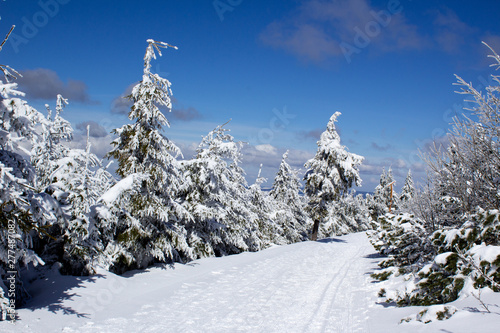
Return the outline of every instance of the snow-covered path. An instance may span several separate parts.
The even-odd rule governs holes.
[[[357,275],[360,267],[366,267],[363,256],[372,252],[368,244],[358,247],[353,243],[339,240],[339,245],[326,242],[302,244],[301,248],[287,247],[277,248],[266,251],[258,258],[250,253],[247,263],[236,265],[232,261],[210,272],[207,277],[197,279],[191,283],[184,282],[171,298],[162,302],[160,307],[148,313],[155,319],[175,323],[171,328],[175,331],[222,331],[303,332],[366,332],[366,308],[368,304],[365,293],[366,276]],[[162,323],[158,323],[157,329],[164,327]]]
[[[363,232],[316,242],[307,242],[272,248],[256,253],[248,253],[220,258],[208,258],[172,268],[154,268],[125,276],[117,276],[104,271],[97,277],[77,278],[57,275],[50,278],[55,283],[39,282],[33,288],[39,290],[29,308],[19,310],[20,320],[14,325],[0,321],[0,332],[235,332],[422,332],[437,331],[453,320],[425,325],[421,323],[399,324],[401,318],[417,312],[420,308],[403,308],[385,307],[377,303],[377,292],[380,286],[369,277],[379,260]],[[470,322],[471,317],[463,317],[463,321]]]

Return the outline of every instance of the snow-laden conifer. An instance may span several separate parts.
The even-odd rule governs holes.
[[[264,248],[272,244],[285,244],[289,242],[285,236],[286,231],[284,229],[276,219],[276,213],[277,205],[273,198],[263,191],[261,187],[263,183],[267,182],[267,178],[261,176],[262,169],[262,165],[261,163],[255,183],[250,186],[249,191],[250,201],[249,199],[250,207],[252,212],[251,221],[252,234],[257,236],[259,241],[260,247]]]
[[[73,129],[68,121],[63,118],[61,114],[68,101],[60,95],[57,95],[56,109],[56,113],[53,118],[52,111],[48,105],[46,105],[47,113],[47,118],[43,118],[41,122],[41,135],[33,145],[31,153],[31,161],[37,172],[37,188],[41,191],[45,191],[45,188],[54,182],[58,181],[57,177],[54,173],[58,168],[57,161],[67,157],[69,153],[69,149],[61,143],[64,141],[68,141],[72,140],[73,134]]]
[[[396,210],[398,205],[399,199],[397,194],[394,189],[395,181],[392,173],[392,169],[391,167],[386,171],[384,167],[380,178],[379,185],[376,186],[373,197],[374,201],[371,208],[374,211],[375,219],[379,216],[384,214],[390,210],[392,212]]]
[[[272,218],[275,222],[283,231],[283,236],[287,241],[291,243],[303,240],[307,237],[306,229],[309,218],[304,211],[304,203],[299,193],[301,186],[298,176],[298,171],[293,169],[287,162],[289,151],[285,151],[277,173],[274,180],[272,189],[268,195],[273,199],[276,208],[272,214]]]
[[[243,251],[259,249],[259,241],[252,231],[251,222],[256,219],[252,212],[244,171],[240,166],[242,142],[236,142],[225,126],[228,123],[218,126],[204,137],[197,149],[195,158],[184,162],[184,166],[187,186],[184,190],[183,200],[185,208],[193,215],[193,220],[188,223],[187,227],[190,233],[189,240],[197,256],[225,255]]]
[[[299,193],[301,186],[297,170],[293,170],[287,161],[289,152],[288,149],[283,155],[278,171],[274,179],[273,186],[270,192],[270,196],[279,202],[296,210],[303,210],[302,201]]]
[[[309,199],[308,209],[314,222],[311,239],[316,240],[319,226],[322,220],[327,216],[330,203],[338,199],[347,193],[348,189],[354,185],[361,186],[361,180],[358,169],[364,158],[361,156],[348,152],[345,146],[341,145],[339,136],[334,125],[341,112],[335,112],[330,119],[326,131],[322,133],[320,139],[317,143],[318,149],[315,157],[306,162],[305,166],[307,170],[304,177],[305,183],[305,192]]]
[[[379,201],[379,202],[387,207],[389,207],[392,197],[394,197],[394,191],[391,196],[391,184],[394,185],[394,178],[392,174],[392,169],[390,166],[387,172],[384,167],[380,178],[379,185],[377,185],[375,189],[374,194],[375,199]]]
[[[411,172],[409,169],[403,186],[399,197],[399,201],[407,203],[415,196],[415,189],[413,180]]]
[[[140,189],[130,197],[130,201],[123,207],[138,223],[133,223],[128,219],[120,225],[115,240],[132,259],[116,258],[114,270],[119,272],[132,267],[144,267],[155,261],[164,262],[191,258],[185,240],[185,235],[179,223],[184,219],[188,219],[188,212],[175,200],[183,183],[183,176],[176,157],[183,154],[175,144],[162,134],[163,127],[170,125],[162,110],[171,110],[171,82],[151,72],[151,61],[156,58],[155,49],[161,57],[160,48],[176,47],[149,39],[144,59],[144,67],[142,79],[133,89],[129,98],[133,103],[128,117],[134,123],[125,125],[112,131],[118,136],[112,143],[114,147],[107,155],[117,160],[118,166],[116,173],[123,178],[136,174],[148,175],[141,182]]]
[[[36,265],[44,262],[32,251],[32,238],[42,231],[46,224],[45,213],[45,207],[36,200],[34,188],[35,173],[29,162],[19,153],[26,154],[21,142],[31,142],[36,136],[35,125],[43,116],[23,100],[14,96],[24,96],[24,93],[17,91],[17,84],[0,81],[0,222],[0,275],[3,280],[7,271],[14,271],[19,272],[21,268],[30,264]],[[27,299],[28,295],[23,286],[20,279],[16,276],[16,288],[14,300],[18,307]],[[0,313],[5,313],[6,295],[2,290],[0,294]],[[5,289],[5,285],[1,283],[0,287]]]
[[[351,191],[353,192],[343,196],[336,201],[332,202],[328,210],[328,214],[324,221],[320,226],[319,233],[320,237],[331,237],[370,229],[372,220],[370,214],[366,201],[361,194],[356,195],[355,191]]]
[[[101,237],[99,227],[89,215],[92,206],[96,204],[98,200],[115,182],[113,176],[102,166],[102,162],[95,154],[91,153],[91,147],[88,126],[87,128],[87,141],[85,150],[81,149],[70,149],[67,156],[57,161],[58,168],[54,173],[59,182],[52,186],[65,191],[67,207],[65,212],[68,212],[67,225],[63,228],[64,250],[63,267],[65,273],[74,274],[95,273],[96,258],[102,250],[106,240]]]

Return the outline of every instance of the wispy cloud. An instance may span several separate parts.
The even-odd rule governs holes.
[[[190,121],[201,119],[202,117],[201,113],[195,108],[190,106],[188,107],[183,106],[175,97],[172,97],[172,109],[170,113],[167,112],[166,108],[161,109],[167,116],[169,120]],[[113,99],[111,106],[111,112],[117,114],[128,114],[133,103],[129,99],[125,98],[131,94],[133,87],[138,83],[135,83],[128,86],[121,95]]]
[[[71,101],[86,103],[94,103],[89,96],[87,85],[82,81],[69,79],[65,84],[60,78],[56,72],[49,69],[41,68],[36,69],[19,71],[22,77],[18,78],[17,82],[21,91],[25,92],[28,98],[32,99],[49,100],[55,100],[58,94],[60,94]]]
[[[171,112],[172,118],[181,121],[190,121],[197,120],[202,118],[202,116],[198,110],[196,108],[192,107],[185,107],[179,104],[179,102],[175,99],[172,100],[173,104],[172,110]]]
[[[469,40],[475,32],[475,28],[471,27],[461,20],[455,12],[448,8],[444,7],[443,9],[431,11],[431,14],[435,17],[433,22],[435,29],[434,38],[439,48],[448,53],[454,53],[460,50],[464,46],[468,45]]]
[[[415,25],[409,24],[404,16],[401,3],[397,9],[391,8],[376,8],[370,5],[367,0],[309,0],[300,5],[298,9],[288,17],[282,19],[269,24],[261,34],[260,39],[264,44],[278,49],[282,49],[303,59],[318,62],[346,55],[342,44],[360,47],[356,42],[357,36],[363,34],[369,38],[363,47],[369,44],[375,46],[379,51],[386,52],[405,49],[417,49],[422,47],[427,43],[419,34]]]
[[[498,53],[500,53],[500,36],[488,33],[483,36],[482,36],[481,40],[485,42]],[[491,52],[490,50],[486,50],[487,54],[491,54]],[[489,59],[490,61],[492,60],[490,59]]]
[[[79,123],[74,127],[79,130],[85,135],[87,134],[87,126],[89,126],[89,135],[90,137],[99,138],[105,137],[109,134],[104,127],[94,121],[84,121],[86,122]]]
[[[393,147],[393,146],[389,144],[384,145],[380,145],[375,142],[372,142],[370,146],[371,148],[376,150],[379,151],[387,151],[394,148]]]
[[[138,83],[136,82],[137,83],[130,84],[123,92],[123,93],[118,96],[114,98],[111,104],[111,113],[120,114],[127,114],[130,112],[130,108],[132,105],[131,101],[127,98],[132,92],[133,87]]]
[[[322,129],[318,128],[318,129],[307,131],[298,132],[297,137],[302,140],[305,139],[310,139],[319,140],[321,135],[324,131],[324,129]]]

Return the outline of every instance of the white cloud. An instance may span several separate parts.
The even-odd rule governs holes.
[[[255,147],[256,150],[270,155],[276,155],[277,153],[277,148],[269,144],[262,144],[260,145],[255,146]]]

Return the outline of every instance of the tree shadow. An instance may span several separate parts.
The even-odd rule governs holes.
[[[322,243],[346,243],[348,242],[342,239],[334,238],[325,238],[323,239],[317,240],[317,242]]]
[[[34,281],[29,285],[28,290],[32,297],[22,308],[33,311],[42,309],[46,309],[55,314],[59,312],[65,315],[73,315],[84,318],[89,318],[89,313],[80,312],[67,305],[66,301],[74,299],[81,296],[74,292],[75,289],[82,288],[85,283],[94,283],[98,279],[105,278],[103,274],[98,274],[91,276],[64,276],[52,271],[43,277]]]
[[[385,308],[393,307],[397,307],[397,303],[393,301],[389,301],[391,302],[376,302],[376,304],[383,306]]]
[[[377,252],[373,252],[375,253],[372,253],[363,257],[363,258],[370,259],[378,259],[385,258],[386,256],[381,254]]]
[[[121,274],[116,274],[118,275],[125,278],[130,278],[138,275],[145,274],[151,272],[152,269],[170,270],[174,270],[176,269],[175,265],[187,265],[191,266],[190,263],[185,264],[179,263],[170,262],[168,263],[157,263],[152,265],[145,268],[141,268],[125,271],[125,272]]]

